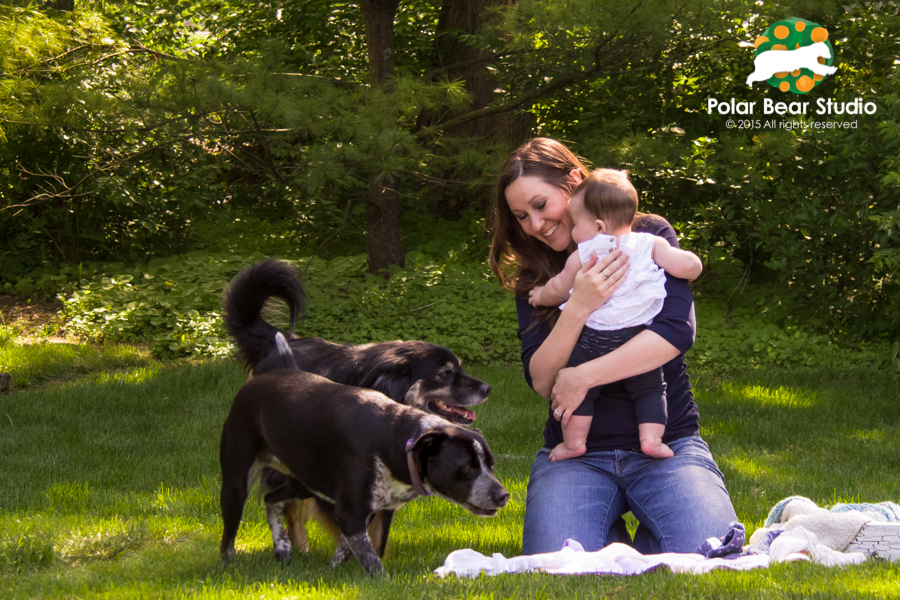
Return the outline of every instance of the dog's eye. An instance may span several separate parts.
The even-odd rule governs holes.
[[[477,467],[471,464],[466,464],[463,468],[465,472],[469,473],[473,472],[477,470]]]

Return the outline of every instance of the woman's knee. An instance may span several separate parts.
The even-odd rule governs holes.
[[[710,537],[721,537],[727,532],[729,524],[737,518],[721,473],[702,439],[697,438],[677,440],[670,446],[676,454],[673,458],[655,462],[648,467],[653,471],[638,470],[628,493],[634,514],[659,543],[650,544],[654,552],[695,552],[701,543]],[[638,548],[646,552],[648,548]]]
[[[627,510],[623,495],[612,481],[589,457],[582,461],[582,457],[550,463],[548,449],[542,449],[536,457],[528,487],[523,535],[523,554],[532,554],[559,551],[567,538],[575,539],[588,551],[600,549],[605,545],[611,528]]]

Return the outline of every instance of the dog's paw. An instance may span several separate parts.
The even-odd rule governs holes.
[[[336,568],[342,565],[347,562],[352,555],[349,551],[345,552],[336,552],[331,561],[331,567]]]
[[[368,576],[378,579],[385,579],[389,578],[389,575],[382,563],[375,557],[374,560],[365,560],[365,564],[363,566]]]
[[[286,549],[288,550],[281,549],[275,550],[276,559],[277,561],[286,565],[290,563],[292,556],[290,548]]]

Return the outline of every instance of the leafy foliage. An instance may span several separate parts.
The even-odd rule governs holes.
[[[520,349],[513,298],[496,285],[484,264],[465,260],[437,261],[417,251],[407,255],[407,269],[397,269],[388,281],[367,272],[365,255],[294,261],[304,271],[309,298],[309,313],[296,332],[299,336],[318,336],[340,343],[362,343],[401,339],[421,339],[447,346],[469,363],[518,362]],[[66,300],[67,331],[88,340],[148,344],[158,357],[225,357],[231,355],[232,346],[222,326],[219,302],[225,286],[238,270],[264,257],[196,254],[154,260],[133,271],[114,264],[85,281]],[[731,299],[700,293],[698,303],[699,330],[695,346],[688,354],[689,364],[707,372],[732,373],[755,367],[805,369],[828,364],[835,370],[883,369],[900,374],[900,344],[856,341],[819,334],[807,326],[777,327],[770,318],[771,287],[765,286]],[[286,311],[268,316],[273,323],[286,327]]]
[[[473,117],[463,81],[448,80],[433,55],[441,4],[418,0],[401,3],[394,28],[398,76],[390,92],[369,89],[366,49],[357,5],[343,2],[259,2],[166,0],[160,3],[91,3],[92,9],[63,13],[20,2],[0,8],[0,229],[6,243],[0,251],[0,281],[8,291],[71,284],[90,274],[92,259],[142,264],[150,258],[200,250],[209,253],[353,256],[365,249],[365,193],[372,181],[396,181],[403,203],[404,249],[437,258],[452,250],[458,260],[462,234],[470,260],[481,258],[487,240],[471,233],[486,215],[482,205],[507,150],[504,143],[440,134],[449,123]],[[667,216],[708,266],[700,290],[728,291],[740,281],[777,290],[765,316],[782,329],[811,328],[818,334],[896,340],[900,326],[900,207],[895,200],[900,178],[900,72],[893,61],[900,52],[900,9],[889,3],[727,3],[659,0],[619,4],[525,0],[491,8],[497,18],[475,33],[459,33],[461,40],[487,53],[477,71],[496,80],[495,99],[485,112],[528,111],[538,133],[565,139],[596,165],[629,168],[641,194],[642,208]],[[801,13],[832,31],[841,71],[816,88],[816,95],[843,103],[861,97],[878,103],[877,116],[859,119],[857,129],[727,130],[722,115],[707,113],[706,98],[746,98],[745,71],[753,57],[748,42],[774,20]],[[444,211],[444,201],[462,209],[463,224],[428,238],[418,221]],[[186,348],[215,330],[211,322],[187,326]],[[240,243],[222,230],[238,222],[247,228]],[[784,100],[774,89],[753,96]],[[132,274],[133,266],[107,274]]]
[[[801,323],[826,335],[841,332],[865,338],[896,338],[900,327],[897,224],[898,130],[900,74],[893,62],[899,51],[900,11],[896,6],[876,3],[847,6],[842,13],[826,5],[808,12],[835,34],[841,71],[823,82],[816,96],[847,104],[859,98],[877,104],[877,115],[816,115],[815,97],[808,116],[761,116],[762,97],[784,101],[775,89],[748,95],[743,81],[753,52],[746,43],[769,23],[785,14],[776,8],[729,21],[736,43],[718,45],[677,64],[662,64],[643,79],[624,76],[596,81],[586,88],[538,107],[544,134],[576,140],[576,147],[596,164],[630,169],[641,195],[642,209],[667,216],[708,266],[704,290],[726,290],[734,285],[736,268],[746,283],[777,282],[777,297],[770,298],[768,314],[773,323],[790,328]],[[760,125],[747,130],[725,128],[727,116],[707,113],[706,99],[755,99]],[[854,129],[811,128],[811,121],[857,121]],[[785,121],[806,125],[791,130],[777,125]],[[769,119],[775,127],[761,127]]]
[[[358,343],[396,339],[423,339],[450,347],[464,359],[482,362],[511,359],[520,351],[515,336],[515,310],[511,299],[494,284],[483,265],[435,262],[419,252],[408,255],[411,268],[396,271],[388,281],[367,273],[365,255],[313,260],[306,272],[311,311],[298,334],[320,336],[333,341]],[[229,356],[232,347],[221,325],[219,305],[226,284],[241,268],[261,259],[261,255],[246,257],[197,254],[155,260],[135,271],[100,274],[85,282],[66,301],[67,331],[87,339],[133,343],[146,341],[158,356]]]

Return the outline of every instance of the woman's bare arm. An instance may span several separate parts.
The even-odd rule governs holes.
[[[566,367],[570,355],[580,335],[589,314],[604,303],[623,282],[628,270],[627,255],[618,250],[597,261],[595,256],[583,265],[576,275],[573,292],[551,332],[532,357],[529,364],[529,370],[534,390],[543,397],[549,398],[559,372]]]

